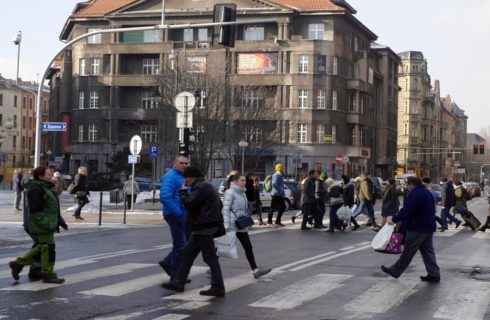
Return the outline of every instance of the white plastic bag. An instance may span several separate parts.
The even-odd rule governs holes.
[[[217,252],[218,256],[228,258],[237,259],[238,257],[237,249],[236,244],[236,233],[234,232],[227,232],[224,236],[220,237],[214,239]]]
[[[371,244],[374,250],[384,250],[388,244],[390,240],[391,236],[394,231],[394,225],[386,224],[378,231],[378,232],[374,238],[373,239]]]
[[[337,215],[339,219],[343,221],[347,221],[351,219],[352,213],[351,209],[347,206],[343,206],[337,210]]]

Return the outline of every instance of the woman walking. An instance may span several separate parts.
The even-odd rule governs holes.
[[[88,198],[89,194],[87,180],[87,167],[78,167],[78,173],[75,177],[74,183],[76,192],[75,195],[75,200],[78,204],[78,205],[74,212],[74,215],[77,220],[85,220],[81,216],[81,211],[84,206],[89,202]]]
[[[389,178],[387,186],[385,191],[383,195],[382,203],[381,222],[381,227],[385,225],[388,219],[389,219],[398,213],[399,209],[399,204],[400,206],[398,195],[396,188],[396,182],[394,178]]]
[[[258,278],[270,272],[272,269],[263,269],[257,267],[254,256],[253,249],[248,232],[248,228],[238,230],[235,223],[237,218],[248,215],[248,202],[245,194],[246,188],[245,189],[246,179],[244,175],[235,174],[237,175],[230,176],[230,188],[225,192],[224,196],[222,213],[224,220],[224,225],[228,233],[229,232],[235,232],[237,238],[245,251],[246,256],[252,270],[254,278]]]

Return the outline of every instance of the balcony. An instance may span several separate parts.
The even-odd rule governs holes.
[[[366,126],[369,126],[371,123],[370,119],[364,115],[363,115],[359,113],[348,113],[346,119],[346,123],[351,124],[358,124]]]
[[[367,90],[365,81],[358,79],[351,79],[347,81],[347,89],[350,90],[354,90],[365,91]]]
[[[100,83],[107,86],[113,86],[126,87],[124,86],[133,87],[149,87],[155,85],[155,77],[158,77],[158,75],[151,75],[136,74],[132,75],[125,75],[103,76],[99,77]]]

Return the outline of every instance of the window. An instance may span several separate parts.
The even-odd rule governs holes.
[[[243,91],[241,97],[241,101],[242,107],[251,108],[256,108],[263,107],[264,103],[263,97],[260,95],[259,91],[255,90],[246,90],[248,91]]]
[[[303,89],[302,90],[298,90],[298,108],[307,108],[308,104],[308,91]]]
[[[90,91],[90,95],[89,106],[90,109],[95,109],[99,108],[99,97],[98,92],[94,91]]]
[[[333,57],[333,74],[336,75],[338,74],[338,59],[337,57]]]
[[[320,109],[324,109],[326,108],[325,101],[325,90],[323,89],[318,89],[317,92],[317,108]]]
[[[416,124],[412,124],[411,129],[410,136],[413,137],[417,137],[418,135],[418,125]]]
[[[79,94],[79,103],[78,108],[80,109],[84,109],[84,102],[85,98],[84,95],[84,91],[80,91]]]
[[[28,120],[29,124],[29,129],[32,129],[33,127],[33,118],[31,117],[29,117],[29,122]]]
[[[249,133],[249,140],[251,143],[260,144],[262,141],[262,137],[263,131],[262,133],[262,128],[256,127],[255,127],[251,129]]]
[[[16,149],[17,147],[17,136],[13,136],[12,139],[12,145],[13,149]]]
[[[98,58],[92,58],[91,61],[91,74],[94,75],[98,75],[100,71],[100,59]]]
[[[89,124],[88,135],[89,133],[88,140],[89,142],[93,142],[97,140],[98,138],[98,128],[96,124]]]
[[[357,107],[357,103],[356,92],[355,94],[354,92],[350,94],[350,98],[349,111],[352,112],[356,112]]]
[[[264,40],[264,27],[262,26],[246,26],[244,32],[244,40],[249,41],[260,41]]]
[[[332,91],[332,109],[334,110],[338,110],[338,106],[337,91],[333,90],[335,91]]]
[[[97,34],[87,37],[87,43],[90,44],[100,44],[101,42],[101,33]],[[89,33],[92,32],[99,31],[102,29],[98,28],[88,28],[87,32]]]
[[[143,59],[143,74],[146,75],[154,75],[159,74],[160,64],[160,60],[158,59]]]
[[[192,42],[193,40],[193,29],[184,29],[183,32],[183,41],[186,42]]]
[[[324,36],[324,24],[309,24],[308,27],[308,39],[311,40],[323,40]]]
[[[18,97],[16,96],[14,96],[14,107],[17,107],[18,105]]]
[[[332,140],[332,144],[336,144],[336,126],[337,125],[333,124],[331,130]]]
[[[17,115],[14,115],[13,118],[14,124],[14,128],[17,128]]]
[[[299,57],[298,72],[301,73],[308,73],[308,56],[306,55],[300,55]]]
[[[325,131],[325,125],[323,124],[317,124],[316,129],[316,141],[319,143],[324,143]]]
[[[24,115],[22,118],[22,129],[25,129],[26,127],[26,118]]]
[[[3,125],[3,116],[4,115],[0,114],[0,125]]]
[[[123,43],[151,43],[160,42],[160,30],[144,30],[142,31],[138,31],[122,32],[120,36],[120,42]]]
[[[29,99],[29,109],[31,109],[32,111],[33,107],[33,99],[31,96]]]
[[[0,106],[3,106],[3,94],[0,94]]]
[[[158,108],[158,102],[154,100],[151,96],[152,91],[143,91],[142,94],[142,108],[147,109],[154,109]]]
[[[23,150],[26,146],[26,138],[24,135],[21,139],[21,148],[23,148]]]
[[[48,113],[49,112],[47,104],[47,101],[43,101],[43,111],[44,113]]]
[[[85,66],[86,68],[86,62],[84,58],[81,58],[79,61],[79,75],[82,76],[86,75],[86,71]]]
[[[32,137],[28,137],[28,148],[31,149],[32,149]]]
[[[79,124],[78,127],[78,140],[79,142],[83,142],[84,140],[84,126],[81,124]]]
[[[307,139],[307,124],[298,124],[297,129],[297,142],[300,143],[306,143]]]
[[[25,109],[27,104],[27,98],[25,97],[23,97],[22,105],[23,109]]]
[[[157,142],[158,132],[158,127],[157,125],[147,124],[143,124],[145,125],[141,125],[141,137],[143,141],[143,142],[150,143],[155,143]]]
[[[419,114],[419,105],[417,101],[411,101],[410,112],[412,114]]]

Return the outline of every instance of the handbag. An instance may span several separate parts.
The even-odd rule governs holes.
[[[236,227],[238,230],[242,230],[253,225],[254,223],[253,219],[249,215],[237,217],[237,216],[230,208],[230,211],[234,214],[236,218],[235,223]]]

